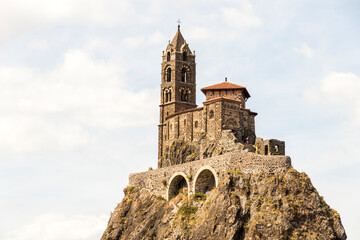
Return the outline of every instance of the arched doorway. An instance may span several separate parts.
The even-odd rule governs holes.
[[[211,168],[202,168],[204,169],[200,169],[195,179],[194,189],[194,193],[206,193],[210,191],[216,187],[217,185],[217,177],[215,171]]]
[[[186,175],[182,173],[175,173],[169,182],[168,193],[167,195],[169,200],[176,196],[185,188],[186,188],[186,194],[188,194],[188,189],[189,185],[186,179]]]

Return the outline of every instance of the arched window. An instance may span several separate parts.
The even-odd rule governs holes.
[[[214,118],[214,111],[212,109],[209,113],[209,117],[210,119]]]
[[[187,52],[185,52],[187,51],[183,52],[183,61],[187,61]]]
[[[199,127],[198,126],[198,121],[195,121],[195,128]]]
[[[171,82],[171,68],[168,68],[167,71],[167,82]]]
[[[167,61],[170,61],[170,52],[167,52]]]
[[[170,88],[168,100],[170,103],[171,99],[171,90]]]
[[[183,82],[187,82],[187,73],[185,68],[182,68],[181,73],[181,81]]]
[[[168,102],[168,92],[166,90],[164,94],[165,94],[165,102]]]

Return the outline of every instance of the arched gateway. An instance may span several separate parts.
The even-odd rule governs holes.
[[[209,166],[204,166],[199,169],[199,170],[196,175],[194,181],[193,189],[193,193],[205,193],[210,191],[215,188],[218,184],[218,180],[217,175],[214,169]]]
[[[174,197],[180,192],[182,188],[187,188],[186,192],[189,193],[188,188],[189,190],[189,183],[185,174],[180,172],[177,172],[173,174],[174,175],[170,178],[169,185],[167,191],[167,199],[169,200]]]

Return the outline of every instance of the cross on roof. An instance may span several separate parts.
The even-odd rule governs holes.
[[[182,23],[179,18],[177,22],[178,24],[178,28],[180,28],[180,24]]]

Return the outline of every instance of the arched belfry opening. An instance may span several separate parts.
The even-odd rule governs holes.
[[[183,61],[187,61],[188,57],[187,53],[185,50],[183,53]]]
[[[167,82],[171,82],[171,68],[169,67],[166,72],[167,74],[166,79],[167,77]]]
[[[168,200],[169,200],[175,197],[180,193],[185,193],[187,197],[188,193],[188,182],[187,182],[185,174],[179,173],[175,173],[171,179],[170,180],[168,190],[168,195],[167,193]]]
[[[194,193],[204,193],[204,194],[209,192],[216,187],[217,187],[217,178],[216,174],[214,170],[210,168],[203,168],[202,170],[201,168],[196,176],[194,184]]]
[[[187,79],[188,75],[187,77],[188,74],[186,69],[184,68],[182,68],[181,71],[181,81],[183,82],[187,82]]]
[[[167,59],[166,57],[167,61],[170,61],[170,52],[167,52]]]

